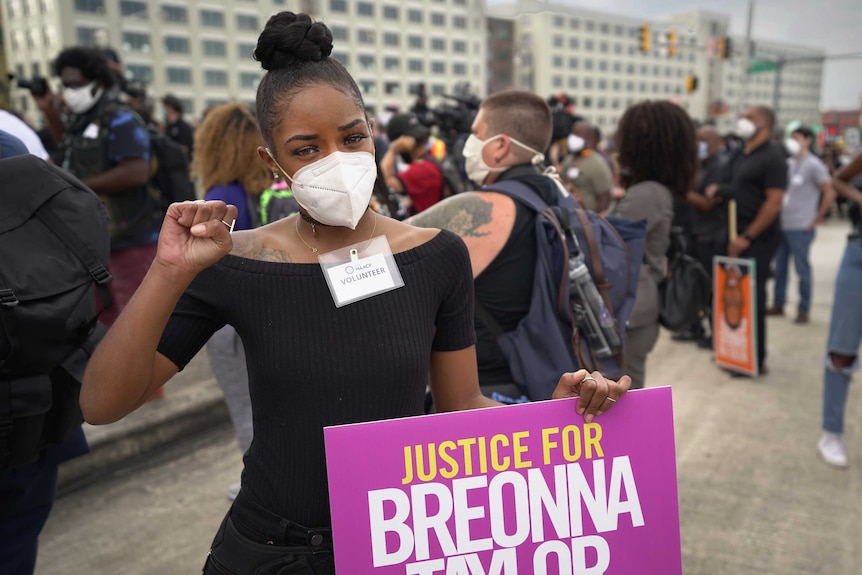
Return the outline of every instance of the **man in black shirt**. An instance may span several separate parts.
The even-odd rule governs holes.
[[[192,128],[183,118],[183,103],[175,96],[169,94],[163,97],[162,102],[166,122],[165,133],[169,138],[182,146],[188,154],[190,161],[192,156],[194,139],[194,132]]]
[[[767,372],[764,362],[766,354],[766,324],[765,320],[766,286],[770,263],[780,243],[781,233],[778,217],[780,213],[787,182],[787,168],[786,157],[782,149],[771,142],[770,137],[775,124],[775,116],[771,109],[757,106],[749,108],[737,124],[737,133],[745,142],[744,148],[731,159],[730,181],[737,206],[737,224],[738,236],[728,244],[728,255],[732,257],[754,258],[756,265],[756,313],[755,328],[758,340],[758,365],[760,375]]]

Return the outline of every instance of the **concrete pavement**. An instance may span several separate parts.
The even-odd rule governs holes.
[[[647,386],[673,386],[684,572],[688,574],[859,575],[862,571],[862,549],[858,544],[862,523],[862,404],[858,390],[851,391],[846,432],[851,461],[850,470],[835,470],[820,462],[816,450],[820,422],[823,356],[832,301],[832,288],[845,241],[847,222],[834,222],[819,230],[812,254],[815,278],[812,324],[795,326],[790,318],[769,318],[769,376],[757,379],[732,379],[711,362],[711,354],[690,344],[673,343],[665,332],[649,359]],[[237,477],[241,464],[235,442],[225,426],[227,415],[203,355],[170,385],[163,400],[155,400],[119,424],[86,430],[95,447],[88,464],[83,458],[62,469],[67,495],[60,498],[43,534],[39,573],[198,573],[207,547],[226,505],[224,490]],[[213,432],[181,443],[137,464],[125,457],[196,434],[208,426]],[[790,290],[791,305],[796,301],[795,285]]]

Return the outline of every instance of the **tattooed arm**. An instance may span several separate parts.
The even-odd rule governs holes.
[[[464,241],[470,254],[474,278],[479,276],[498,255],[510,237],[514,224],[516,212],[514,201],[505,195],[492,192],[468,192],[453,196],[410,218],[407,222],[417,227],[446,229],[460,236]]]

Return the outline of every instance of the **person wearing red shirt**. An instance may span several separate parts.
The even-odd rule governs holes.
[[[444,181],[440,167],[427,159],[430,130],[420,122],[414,113],[396,114],[389,122],[387,128],[390,145],[380,164],[387,185],[397,193],[408,196],[412,204],[411,214],[417,214],[439,202],[442,197]],[[406,167],[402,171],[397,170],[398,157]]]

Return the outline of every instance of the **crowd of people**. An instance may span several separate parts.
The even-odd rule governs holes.
[[[802,125],[785,141],[773,142],[777,119],[768,107],[752,107],[741,116],[734,135],[721,135],[712,124],[697,125],[678,104],[650,100],[630,106],[605,146],[600,129],[573,115],[568,133],[555,139],[553,111],[541,96],[513,89],[484,98],[458,153],[464,164],[452,170],[453,150],[423,121],[427,113],[389,111],[375,124],[350,73],[331,56],[331,30],[306,15],[283,12],[272,17],[258,40],[255,56],[265,71],[254,109],[236,102],[207,110],[196,131],[184,118],[182,102],[170,94],[161,98],[162,123],[138,97],[122,97],[114,62],[101,49],[68,47],[54,61],[63,92],[34,96],[48,129],[40,138],[14,115],[0,111],[0,130],[21,139],[30,153],[57,163],[95,191],[109,208],[113,305],[100,318],[111,328],[90,361],[80,396],[85,419],[97,425],[117,421],[149,400],[204,347],[227,402],[245,462],[241,481],[227,490],[233,503],[215,538],[203,572],[252,573],[259,565],[297,565],[297,573],[333,573],[322,427],[427,413],[427,391],[437,412],[500,405],[490,398],[523,397],[487,317],[506,332],[513,331],[530,310],[537,253],[534,212],[493,186],[518,181],[551,207],[570,194],[588,211],[647,223],[635,303],[624,329],[626,374],[614,379],[576,368],[560,374],[554,398],[579,396],[577,414],[589,421],[608,410],[630,388],[645,387],[647,358],[659,336],[659,294],[673,227],[682,228],[688,252],[711,274],[715,255],[751,258],[756,262],[757,373],[768,374],[766,315],[784,315],[790,257],[801,282],[796,324],[809,322],[812,284],[809,252],[818,225],[832,213],[837,195],[860,206],[862,193],[849,183],[862,172],[862,156],[838,170],[813,154],[814,134]],[[832,466],[848,465],[842,434],[847,391],[862,338],[862,249],[858,213],[837,282],[826,364],[821,455]],[[343,259],[350,248],[361,257],[383,254],[404,285],[385,293],[359,293],[346,304],[329,288],[321,256]],[[177,143],[187,155],[200,200],[171,204],[165,212],[152,188],[151,138],[155,129]],[[712,347],[712,328],[706,319],[673,336]],[[35,540],[17,572],[33,571]],[[45,514],[4,520],[44,524]],[[767,304],[767,282],[774,264],[774,298]]]

